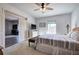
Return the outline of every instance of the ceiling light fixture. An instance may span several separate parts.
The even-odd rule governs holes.
[[[39,10],[43,13],[45,13],[47,9],[48,10],[53,10],[53,8],[49,7],[48,8],[49,3],[34,3],[38,6],[40,7],[36,9],[34,9],[34,11],[38,11]]]

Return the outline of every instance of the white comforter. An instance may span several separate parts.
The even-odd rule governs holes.
[[[50,35],[52,34],[49,34],[45,35],[41,35],[38,37],[43,38],[49,39],[52,40],[50,39],[55,40],[67,41],[72,42],[79,43],[79,41],[75,40],[72,39],[74,38],[70,38],[66,35],[60,35],[54,34]]]

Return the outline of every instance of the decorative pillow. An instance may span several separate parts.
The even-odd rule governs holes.
[[[79,32],[72,32],[71,37],[72,39],[77,40],[79,41]]]

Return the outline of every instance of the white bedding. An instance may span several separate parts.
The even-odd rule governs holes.
[[[45,38],[51,40],[56,40],[65,41],[72,42],[79,43],[79,41],[75,40],[72,39],[74,38],[71,38],[66,35],[60,35],[54,34],[50,35],[52,34],[48,34],[46,35],[42,35],[38,36],[41,38]]]

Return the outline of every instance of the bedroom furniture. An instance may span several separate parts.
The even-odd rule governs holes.
[[[0,55],[3,55],[3,50],[2,52],[3,47],[0,46]]]
[[[40,36],[38,38],[37,50],[50,54],[54,54],[54,55],[77,55],[78,54],[79,55],[79,35],[78,34],[79,34],[79,27],[77,27],[72,30],[72,32],[75,32],[75,33],[73,33],[75,35],[75,33],[76,33],[77,40],[76,38],[74,39],[74,37],[72,38],[72,37],[68,37],[67,35],[43,35],[43,36]],[[71,33],[72,36],[72,33]],[[77,33],[76,32],[77,32]]]
[[[66,35],[56,35],[58,34],[54,35],[49,35],[51,34],[47,35],[42,35],[35,37],[31,38],[31,39],[35,39],[35,41],[37,44],[36,45],[36,49],[40,51],[48,54],[57,55],[79,55],[79,41],[70,37]],[[74,28],[73,31],[78,32],[79,32],[79,28]],[[71,32],[71,34],[72,34],[72,33]]]
[[[34,49],[36,49],[37,44],[37,40],[38,36],[28,39],[28,44],[30,48],[30,43],[34,43]]]
[[[78,42],[71,40],[70,41],[68,40],[69,41],[61,40],[59,38],[59,40],[47,38],[43,38],[39,37],[37,46],[37,50],[44,52],[48,54],[52,54],[56,55],[54,54],[59,55],[66,55],[64,54],[68,55],[79,54],[79,42]]]
[[[79,32],[79,27],[77,27],[72,30],[72,31],[76,31]]]
[[[29,44],[29,48],[30,47],[30,43],[35,43],[35,39],[31,38],[33,39],[30,39],[28,40]]]
[[[38,30],[37,29],[33,30],[30,29],[28,32],[28,38],[32,38],[38,36]]]

